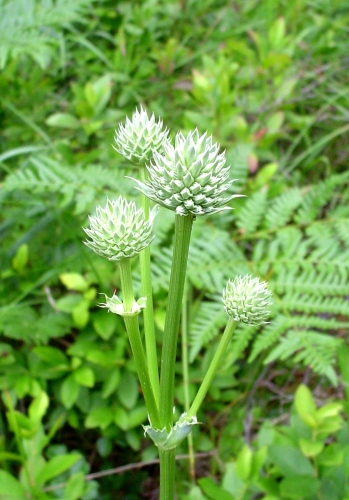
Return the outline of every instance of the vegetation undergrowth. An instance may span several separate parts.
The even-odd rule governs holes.
[[[53,2],[55,11],[39,1],[22,8],[20,0],[2,1],[0,61],[1,119],[0,155],[1,177],[0,387],[2,392],[1,445],[1,496],[13,490],[15,498],[26,498],[30,484],[32,498],[147,498],[156,497],[158,484],[156,464],[137,471],[138,482],[120,474],[85,481],[84,476],[131,463],[155,459],[156,451],[139,428],[147,416],[137,383],[136,372],[121,319],[97,307],[99,291],[111,296],[121,281],[116,266],[93,255],[82,243],[87,213],[120,194],[129,199],[138,196],[127,176],[136,177],[134,169],[110,147],[118,124],[140,104],[162,118],[171,131],[207,130],[225,149],[233,180],[230,194],[243,193],[248,197],[232,211],[195,221],[190,252],[181,332],[188,331],[188,352],[178,350],[176,374],[185,372],[181,352],[189,359],[189,400],[193,398],[217,348],[226,317],[220,302],[221,292],[230,276],[252,274],[268,280],[275,299],[270,324],[261,328],[239,326],[197,419],[204,425],[193,430],[193,445],[200,454],[188,469],[186,459],[180,460],[179,498],[217,498],[216,486],[234,498],[302,498],[286,485],[293,481],[300,454],[308,460],[303,475],[303,498],[344,499],[348,493],[347,479],[339,476],[346,468],[347,359],[348,297],[348,149],[347,36],[348,10],[345,0],[312,2],[272,0],[237,2],[160,1],[126,2]],[[162,209],[155,222],[152,247],[156,342],[159,347],[164,323],[174,220]],[[335,402],[331,412],[338,425],[321,433],[301,415],[315,411],[307,398],[303,412],[293,396],[302,382],[310,388],[319,409]],[[274,446],[292,447],[289,465],[279,464],[281,451]],[[186,406],[183,385],[175,386],[176,405]],[[39,479],[24,474],[23,465],[45,472]],[[135,278],[135,293],[141,297],[141,282]],[[184,442],[179,454],[188,452]],[[268,430],[272,422],[276,433]]]

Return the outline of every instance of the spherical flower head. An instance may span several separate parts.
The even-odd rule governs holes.
[[[121,196],[116,200],[112,201],[108,200],[105,207],[97,206],[95,216],[89,216],[90,228],[84,228],[85,232],[90,239],[83,242],[90,248],[98,254],[112,261],[117,261],[126,258],[131,258],[151,243],[153,238],[152,233],[152,226],[157,210],[156,208],[152,210],[149,219],[145,221],[142,209],[137,209],[133,201],[129,202]]]
[[[176,133],[175,146],[168,142],[164,143],[162,152],[154,151],[153,162],[147,168],[149,175],[149,182],[143,183],[135,179],[139,190],[150,199],[163,206],[172,210],[177,214],[185,216],[191,214],[195,215],[212,214],[228,208],[223,206],[233,198],[240,195],[227,196],[223,195],[234,181],[228,180],[230,167],[225,166],[226,161],[225,153],[219,153],[219,145],[213,142],[211,137],[206,133],[200,136],[196,129],[185,136],[180,132]]]
[[[144,165],[152,159],[154,151],[158,151],[162,149],[163,143],[168,141],[168,130],[163,128],[163,123],[160,119],[156,122],[154,114],[149,118],[145,110],[141,107],[133,113],[131,120],[128,117],[125,124],[120,124],[118,130],[115,131],[115,144],[114,149],[127,159],[137,165]]]
[[[271,297],[272,295],[267,283],[251,276],[247,276],[242,277],[238,276],[233,280],[229,280],[223,292],[223,303],[227,313],[234,321],[241,322],[251,325],[259,325],[265,323],[270,313],[268,308],[272,303]]]

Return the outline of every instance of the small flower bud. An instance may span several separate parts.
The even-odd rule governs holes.
[[[163,450],[171,450],[177,448],[181,441],[188,436],[191,431],[193,425],[197,425],[198,423],[196,416],[188,418],[186,412],[180,416],[180,418],[168,433],[166,429],[158,430],[160,429],[155,429],[151,426],[143,426],[145,432],[153,441],[155,445],[159,448]]]
[[[118,130],[115,131],[115,140],[116,146],[113,148],[130,161],[137,165],[144,164],[152,159],[153,155],[153,151],[157,151],[162,150],[163,143],[168,141],[168,130],[163,128],[163,123],[160,119],[156,122],[154,114],[149,118],[145,110],[141,106],[139,111],[137,108],[131,119],[126,118],[126,124],[120,124]]]
[[[176,212],[176,214],[185,215],[191,214],[196,215],[211,214],[228,208],[222,206],[232,199],[241,195],[223,196],[234,180],[228,180],[230,167],[225,166],[226,161],[225,153],[219,153],[219,145],[212,142],[212,137],[204,133],[201,137],[196,129],[185,137],[181,132],[177,133],[174,147],[168,142],[163,143],[163,152],[154,151],[153,162],[147,167],[149,174],[149,181],[145,183],[135,180],[138,185],[138,189],[146,196],[157,203]]]
[[[267,283],[247,275],[243,277],[238,276],[233,280],[229,280],[223,292],[223,304],[228,315],[232,317],[234,321],[241,322],[251,325],[258,325],[264,323],[271,312],[267,309],[272,303],[271,297],[272,293],[268,287]]]
[[[137,300],[138,301],[134,300],[131,312],[125,312],[124,304],[123,303],[118,296],[114,293],[112,297],[107,297],[109,296],[105,295],[106,302],[98,304],[100,307],[107,308],[111,312],[119,315],[124,317],[129,316],[135,316],[139,314],[142,310],[146,308],[146,297],[142,297]]]
[[[90,228],[83,228],[90,240],[83,242],[90,248],[98,254],[112,261],[116,261],[126,258],[131,258],[150,244],[153,238],[152,234],[152,224],[157,212],[157,208],[153,209],[150,214],[149,220],[145,220],[142,209],[137,209],[133,201],[129,202],[121,196],[116,200],[112,201],[108,200],[105,207],[96,207],[96,216],[89,216]]]

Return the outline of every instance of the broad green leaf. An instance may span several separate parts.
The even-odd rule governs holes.
[[[90,428],[100,427],[101,429],[105,429],[112,423],[113,419],[113,412],[111,408],[107,407],[100,407],[96,408],[89,413],[85,421],[85,427]]]
[[[328,418],[331,418],[337,416],[343,409],[343,404],[339,402],[333,402],[325,405],[317,410],[317,416],[320,422]]]
[[[75,379],[78,384],[88,387],[93,387],[95,383],[95,377],[94,372],[90,367],[86,366],[80,366],[80,367],[76,369],[73,373]]]
[[[344,455],[344,450],[340,448],[337,443],[333,443],[327,446],[326,446],[322,453],[317,457],[317,463],[329,467],[339,466],[343,463]]]
[[[106,314],[105,311],[99,311],[93,315],[93,326],[99,336],[104,340],[108,340],[112,336],[115,331],[117,324],[117,320],[116,315],[112,314]]]
[[[198,480],[199,487],[201,487],[205,495],[207,495],[210,500],[236,500],[230,493],[226,491],[221,487],[216,484],[212,479],[208,478],[202,478]]]
[[[84,277],[80,274],[76,273],[64,273],[60,275],[60,279],[61,281],[65,286],[68,290],[74,290],[80,292],[85,292],[89,286],[87,282]]]
[[[44,391],[41,391],[32,402],[29,407],[28,413],[31,420],[35,422],[40,422],[43,416],[45,415],[49,405],[49,399],[47,395]]]
[[[133,429],[131,428],[137,427],[141,424],[144,423],[147,418],[148,413],[146,408],[144,405],[135,408],[128,412],[128,429]]]
[[[240,479],[237,473],[236,466],[236,462],[230,462],[225,465],[225,470],[224,475],[222,481],[222,487],[229,492],[237,498],[239,498],[243,493],[245,487],[245,483]]]
[[[125,431],[128,429],[128,414],[126,410],[120,406],[115,409],[114,414],[114,423],[120,428]]]
[[[14,433],[18,431],[23,437],[28,438],[32,437],[36,433],[37,427],[27,416],[20,412],[16,410],[6,412],[7,418],[11,429]]]
[[[60,398],[65,408],[69,409],[73,406],[77,399],[80,391],[80,386],[75,379],[74,375],[70,373],[70,375],[66,377],[61,386],[60,393]]]
[[[33,348],[32,352],[37,356],[43,361],[48,364],[54,367],[58,370],[64,368],[68,369],[69,367],[68,360],[64,353],[58,349],[54,347],[48,346],[39,346]]]
[[[14,269],[20,273],[23,271],[27,264],[28,260],[29,248],[27,244],[23,244],[21,245],[20,245],[15,255],[12,260],[12,265],[13,269]]]
[[[71,129],[78,129],[82,126],[81,125],[78,119],[74,116],[68,113],[54,113],[46,119],[46,124],[50,126],[55,127]]]
[[[46,463],[41,472],[39,479],[40,484],[44,484],[48,481],[64,472],[77,462],[81,458],[81,454],[73,453],[71,454],[67,454],[55,456]]]
[[[297,449],[290,446],[282,445],[271,445],[269,448],[269,456],[273,461],[276,468],[280,470],[280,472],[286,476],[295,475],[305,476],[308,475],[314,475],[315,473],[314,469],[310,461]]]
[[[139,433],[134,430],[129,430],[125,433],[125,437],[126,441],[131,448],[135,451],[139,451],[141,446],[141,438],[139,434]]]
[[[87,324],[89,319],[89,301],[82,299],[74,308],[72,312],[72,317],[74,322],[76,326],[80,329],[84,328]]]
[[[139,387],[137,377],[132,373],[128,371],[125,371],[122,376],[119,384],[117,390],[117,394],[120,401],[127,409],[132,409],[135,405],[138,398],[139,392]]]
[[[285,35],[286,31],[285,18],[281,17],[274,21],[268,32],[268,37],[271,49],[274,50],[280,50],[284,46],[285,42]]]
[[[64,497],[70,500],[75,500],[79,499],[83,495],[85,487],[85,483],[84,474],[83,472],[79,472],[70,477],[64,489]]]
[[[104,399],[108,397],[115,391],[118,386],[121,377],[119,368],[116,368],[109,372],[109,373],[106,379],[104,380],[102,388],[102,398]]]
[[[27,498],[26,492],[24,488],[19,481],[8,472],[4,470],[0,469],[0,498],[6,500],[21,500]]]
[[[281,497],[284,498],[297,500],[304,499],[312,499],[317,497],[317,493],[320,486],[320,482],[316,477],[306,476],[294,475],[285,478],[281,481],[280,485],[280,489]]]
[[[323,449],[325,444],[321,441],[312,441],[305,439],[301,438],[299,442],[302,453],[307,457],[313,457],[319,455]]]
[[[237,458],[236,465],[236,470],[239,477],[243,481],[247,482],[249,478],[251,473],[253,454],[249,446],[245,444]]]
[[[307,386],[301,384],[298,388],[296,392],[294,401],[296,409],[300,417],[306,425],[312,428],[316,428],[318,426],[316,406],[311,393]]]

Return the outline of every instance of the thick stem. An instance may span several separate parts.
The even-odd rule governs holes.
[[[166,427],[167,431],[170,431],[173,421],[174,389],[175,367],[178,334],[180,319],[187,263],[192,225],[194,217],[192,214],[185,216],[175,215],[175,231],[173,257],[171,271],[163,341],[161,363],[160,392],[160,416],[162,427]]]
[[[226,350],[231,341],[232,336],[237,324],[231,317],[229,320],[222,337],[208,370],[205,375],[198,392],[188,412],[187,413],[187,417],[192,417],[196,415],[205,397],[213,379],[220,365]]]
[[[189,322],[188,313],[189,304],[188,297],[188,282],[186,281],[182,311],[181,345],[182,349],[182,359],[183,381],[183,386],[185,406],[185,412],[189,410],[190,403],[189,384],[189,362],[188,351],[189,347],[188,338],[188,326]],[[194,485],[195,479],[195,457],[193,443],[193,436],[191,432],[187,436],[189,459],[189,473]]]
[[[165,450],[159,449],[160,467],[160,500],[173,500],[175,492],[175,450]]]
[[[147,305],[143,312],[146,354],[150,380],[157,403],[159,403],[159,390],[160,392],[158,365],[156,343],[152,288],[151,277],[150,252],[150,247],[148,246],[139,253],[140,261],[140,265],[142,288],[142,294],[147,298]],[[141,202],[145,220],[149,220],[149,199],[141,193]],[[145,167],[140,169],[142,183],[145,182],[147,178],[147,172]]]
[[[124,316],[124,320],[134,358],[139,379],[142,389],[149,416],[150,424],[154,427],[160,429],[160,424],[159,411],[150,382],[146,359],[140,334],[138,320],[137,316]],[[131,312],[134,299],[132,281],[130,259],[122,259],[119,263],[122,291],[123,289],[123,296],[125,312]]]

